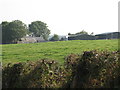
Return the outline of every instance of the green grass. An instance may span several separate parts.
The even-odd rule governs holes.
[[[113,51],[118,50],[118,41],[117,39],[115,40],[81,40],[65,41],[49,42],[39,43],[23,44],[10,44],[2,45],[2,59],[3,65],[9,63],[26,62],[24,61],[31,60],[39,60],[45,58],[56,60],[60,62],[60,64],[63,64],[65,56],[66,56],[72,53],[80,54],[81,53],[84,51],[95,50],[95,49],[98,50],[104,50]]]

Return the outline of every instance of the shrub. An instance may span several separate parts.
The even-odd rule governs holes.
[[[64,86],[65,83],[67,83],[68,79],[66,76],[67,76],[67,74],[64,68],[58,65],[58,63],[53,60],[43,60],[45,59],[34,62],[19,63],[15,64],[12,67],[11,64],[7,64],[9,65],[3,69],[3,88],[58,88]]]
[[[71,87],[76,88],[118,88],[120,84],[118,81],[119,78],[120,80],[120,63],[118,63],[119,59],[119,52],[114,52],[100,51],[102,52],[96,51],[85,51],[82,56],[82,57],[79,58],[79,62],[76,63],[78,63],[75,70],[74,68],[72,72],[75,72],[73,76],[73,78],[72,82]],[[71,64],[70,65],[71,67]]]

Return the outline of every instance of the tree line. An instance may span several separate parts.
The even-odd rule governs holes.
[[[28,25],[28,28],[26,24],[19,20],[15,20],[11,22],[5,21],[4,20],[1,24],[2,28],[2,43],[4,44],[11,43],[15,43],[20,40],[20,39],[28,34],[28,35],[31,34],[36,37],[42,37],[46,40],[48,40],[49,34],[50,34],[50,30],[48,28],[47,24],[41,21],[36,21],[30,22],[32,23]]]
[[[26,24],[19,20],[14,20],[10,22],[7,21],[3,21],[0,25],[2,26],[2,43],[5,44],[13,43],[17,43],[17,41],[22,40],[20,39],[27,35],[31,35],[35,37],[43,37],[44,40],[48,41],[48,39],[51,32],[50,31],[48,28],[47,24],[41,21],[36,21],[30,22],[32,23],[27,26]],[[67,38],[62,37],[61,40],[57,34],[54,34],[52,38],[49,39],[51,41],[60,41],[58,40],[62,41],[66,39]],[[74,34],[68,33],[68,35],[74,35],[83,34],[87,34],[88,36],[88,32],[87,32],[83,30],[79,32]],[[92,33],[89,35],[93,35],[93,31]]]

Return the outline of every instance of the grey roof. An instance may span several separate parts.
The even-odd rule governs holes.
[[[18,42],[21,43],[30,43],[41,42],[46,41],[42,38],[44,37],[34,37],[30,36],[26,36],[20,39],[23,40]]]
[[[42,38],[44,37],[32,37],[39,41],[46,41]]]
[[[115,33],[120,33],[120,32],[105,32],[107,33],[95,34],[98,35],[103,35]]]
[[[34,37],[30,36],[26,36],[22,38],[27,38],[32,39],[33,38],[37,40],[44,40],[43,37]]]

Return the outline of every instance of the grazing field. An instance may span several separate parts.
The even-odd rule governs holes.
[[[63,64],[65,56],[66,56],[72,53],[79,54],[83,52],[83,51],[96,50],[94,49],[99,50],[103,50],[114,51],[118,50],[118,41],[117,39],[115,40],[81,40],[65,41],[48,42],[37,43],[25,44],[10,44],[2,45],[2,59],[3,65],[8,64],[6,63],[11,63],[24,62],[32,60],[32,61],[34,60],[38,60],[46,58],[56,60],[61,64]]]

